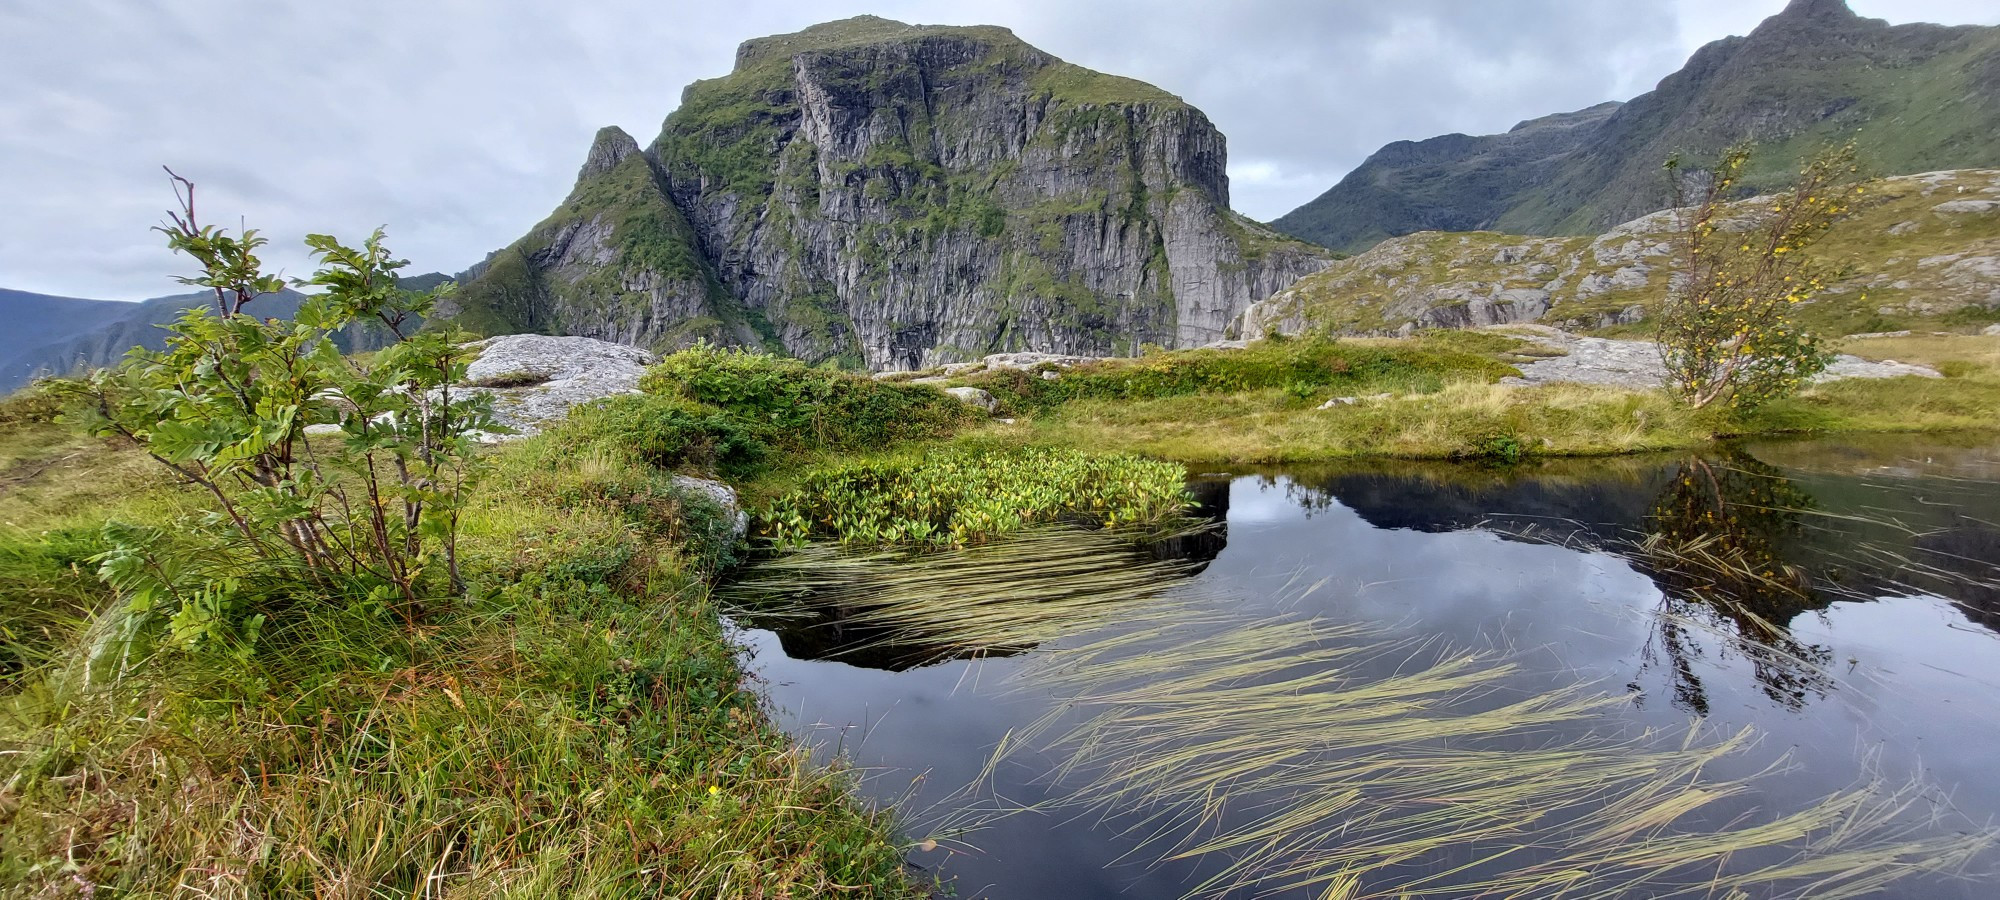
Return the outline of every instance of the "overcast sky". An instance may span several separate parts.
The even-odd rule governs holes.
[[[74,296],[132,300],[179,291],[167,276],[186,270],[148,230],[171,200],[162,163],[200,183],[203,214],[219,225],[247,221],[274,241],[266,258],[296,276],[310,269],[298,239],[315,230],[357,239],[379,223],[416,271],[457,271],[520,236],[565,196],[596,128],[615,123],[648,143],[690,80],[726,73],[739,41],[866,12],[915,23],[998,24],[1065,60],[1158,84],[1202,108],[1228,137],[1234,206],[1267,221],[1316,196],[1383,143],[1453,132],[1490,133],[1535,116],[1632,96],[1649,88],[1704,42],[1749,30],[1784,0],[1666,0],[1648,4],[1596,0],[929,0],[724,0],[173,0],[0,0],[0,268],[0,287]],[[1858,13],[1900,21],[2000,24],[1994,0],[1851,0]]]

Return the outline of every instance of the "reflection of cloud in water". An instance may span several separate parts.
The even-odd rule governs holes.
[[[1755,786],[1682,823],[1699,831],[1743,811],[1762,816],[1813,807],[1879,765],[1891,784],[1913,776],[1954,791],[1950,802],[1977,821],[2000,813],[2000,788],[1989,759],[2000,738],[2000,713],[1989,700],[2000,676],[1993,637],[1933,598],[1908,596],[1887,564],[1898,551],[1990,561],[1978,523],[1873,486],[1851,494],[1843,475],[1789,480],[1817,504],[1801,526],[1750,547],[1810,573],[1811,604],[1784,614],[1784,639],[1831,651],[1820,666],[1831,702],[1774,704],[1755,636],[1735,619],[1704,621],[1675,590],[1714,589],[1714,581],[1686,583],[1634,554],[1587,550],[1639,532],[1688,458],[1608,463],[1610,478],[1585,478],[1594,464],[1563,468],[1534,486],[1535,474],[1368,472],[1235,481],[1228,490],[1229,542],[1188,586],[1157,600],[1105,609],[1065,604],[1025,616],[1021,630],[1046,635],[1058,624],[1072,636],[1024,657],[958,660],[898,674],[785,658],[769,638],[759,638],[760,667],[774,675],[781,707],[805,710],[786,722],[868,723],[866,729],[819,732],[826,741],[844,740],[862,764],[930,774],[915,788],[919,815],[970,810],[956,788],[982,773],[988,750],[1005,740],[1017,747],[1041,714],[1119,711],[1106,746],[1139,751],[1100,758],[1103,770],[1133,771],[1211,738],[1186,731],[1144,733],[1164,720],[1133,719],[1130,712],[1169,707],[1180,722],[1214,722],[1228,740],[1324,749],[1333,730],[1297,693],[1261,701],[1253,693],[1222,694],[1188,681],[1254,662],[1253,648],[1226,646],[1229,629],[1307,621],[1322,629],[1363,628],[1391,643],[1419,641],[1431,655],[1374,655],[1381,667],[1352,682],[1362,710],[1394,700],[1364,688],[1388,676],[1421,675],[1452,646],[1519,666],[1512,674],[1482,667],[1481,687],[1418,714],[1377,706],[1393,725],[1383,758],[1406,762],[1476,745],[1411,730],[1500,702],[1583,686],[1612,693],[1639,680],[1647,703],[1609,706],[1598,726],[1544,725],[1521,732],[1510,750],[1558,749],[1572,740],[1624,739],[1637,727],[1683,732],[1689,717],[1669,702],[1679,669],[1643,660],[1642,648],[1668,626],[1679,627],[1686,672],[1697,681],[1717,735],[1751,724],[1765,735],[1756,749],[1708,763],[1701,777]],[[1196,809],[1163,801],[1100,819],[1059,810],[1001,818],[968,839],[979,852],[950,858],[945,871],[964,874],[961,894],[1012,898],[1174,896],[1242,859],[1242,847],[1149,869],[1106,869],[1133,849],[1114,832],[1159,811]],[[1193,812],[1175,838],[1192,847],[1359,784],[1390,811],[1400,782],[1393,771],[1352,763],[1353,754],[1321,757],[1276,781],[1232,781],[1215,820]],[[1063,663],[1102,635],[1141,632],[1161,614],[1158,651],[1129,657],[1153,672],[1135,683],[1174,691],[1119,699],[1071,681],[1024,678],[1001,690],[1006,675]],[[1063,760],[1027,752],[994,772],[986,802],[1008,806],[1068,796],[1043,777]],[[1269,678],[1324,672],[1268,633],[1254,649],[1274,652]],[[1881,891],[1887,897],[1982,897],[1979,885],[1931,882]],[[1951,500],[1995,520],[1992,487],[1952,485]],[[1326,833],[1299,833],[1279,842],[1321,860]],[[910,790],[900,774],[871,783],[878,796],[900,797]],[[1368,829],[1350,825],[1335,847],[1369,850]],[[1560,519],[1577,523],[1566,532],[1512,530],[1512,526]],[[1200,664],[1185,647],[1204,639],[1225,651]],[[1225,687],[1246,690],[1264,678],[1239,668]],[[1261,703],[1282,717],[1260,725],[1242,717]],[[1798,767],[1768,774],[1762,768],[1790,749]],[[1881,551],[1858,562],[1841,551],[1858,541]],[[1501,774],[1527,758],[1493,757],[1487,768]],[[1436,796],[1444,781],[1431,772],[1417,796]],[[1192,773],[1224,772],[1228,767],[1195,759]],[[1459,849],[1439,847],[1445,858],[1469,862]],[[1596,757],[1611,765],[1627,758],[1622,750]],[[1515,835],[1479,846],[1519,846]],[[1867,507],[1868,522],[1840,518]],[[1889,517],[1909,529],[1870,525]],[[1588,846],[1551,838],[1544,846]],[[1505,804],[1505,791],[1480,795]]]

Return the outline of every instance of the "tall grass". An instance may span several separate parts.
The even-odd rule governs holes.
[[[1993,832],[1934,829],[1930,789],[1872,778],[1797,810],[1758,810],[1746,803],[1764,774],[1721,776],[1709,770],[1745,752],[1752,733],[1710,734],[1696,722],[1679,735],[1621,733],[1603,714],[1624,700],[1576,688],[1521,695],[1495,689],[1514,669],[1504,656],[1389,643],[1368,629],[1293,621],[1240,624],[1194,641],[1160,642],[1157,635],[1116,636],[1054,655],[1032,682],[1074,698],[1016,744],[1066,754],[1060,781],[1073,789],[1062,804],[1118,817],[1163,859],[1217,857],[1225,861],[1192,894],[1253,895],[1309,887],[1337,897],[1514,897],[1733,896],[1858,897],[1907,875],[1957,872],[1993,847]],[[1405,661],[1385,670],[1385,656]]]
[[[1201,563],[1183,559],[1158,559],[1130,534],[1065,527],[1029,530],[986,545],[921,553],[904,550],[847,551],[827,542],[805,545],[751,565],[719,593],[723,602],[765,618],[797,615],[842,632],[838,653],[856,656],[899,649],[919,664],[950,658],[1022,652],[1058,638],[1114,624],[1134,614],[1132,608],[1185,584]]]
[[[705,577],[734,551],[717,536],[718,511],[675,491],[665,474],[615,447],[577,448],[575,436],[560,429],[498,455],[493,490],[480,494],[463,523],[469,595],[412,632],[395,626],[366,602],[312,605],[266,629],[256,644],[156,655],[110,682],[77,678],[74,651],[32,656],[0,702],[0,892],[25,896],[461,896],[468,897],[807,896],[918,897],[926,892],[902,864],[903,843],[890,816],[854,801],[850,773],[820,766],[769,722],[709,599]],[[31,563],[22,577],[41,581],[60,545],[2,534],[0,547]],[[102,507],[72,511],[80,521],[107,514]],[[0,553],[0,578],[15,570]],[[51,646],[76,647],[72,632]]]

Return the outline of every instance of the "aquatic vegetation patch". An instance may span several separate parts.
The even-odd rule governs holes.
[[[1623,701],[1576,685],[1537,693],[1499,688],[1517,664],[1507,656],[1391,639],[1367,627],[1294,620],[1241,622],[1188,639],[1186,629],[1131,627],[1072,643],[1023,676],[1034,688],[1071,698],[999,751],[1055,754],[1063,762],[1052,775],[1067,791],[1052,806],[1107,818],[1164,861],[1212,856],[1220,865],[1190,895],[1256,896],[1309,887],[1328,897],[1859,897],[1905,876],[1957,874],[1985,858],[1997,839],[1992,829],[1944,825],[1934,789],[1873,776],[1798,809],[1759,809],[1758,783],[1786,762],[1727,777],[1715,769],[1740,769],[1755,733],[1715,734],[1694,722],[1681,734],[1622,734],[1604,715]]]
[[[1307,888],[1328,897],[1861,897],[1902,878],[1958,876],[1990,861],[1995,831],[1955,820],[1932,786],[1866,772],[1856,784],[1795,804],[1774,806],[1761,784],[1790,766],[1787,756],[1759,753],[1755,731],[1717,732],[1692,719],[1686,727],[1642,732],[1613,715],[1630,700],[1558,678],[1545,688],[1522,688],[1525,662],[1513,654],[1396,637],[1375,626],[1299,618],[1243,617],[1199,594],[1192,563],[1149,564],[1111,533],[1043,530],[952,553],[850,553],[819,543],[752,577],[837,616],[873,647],[921,648],[935,657],[1032,652],[1031,663],[1016,670],[1026,691],[1065,698],[1038,721],[1007,736],[988,765],[1045,767],[1054,797],[1035,810],[1097,819],[1136,842],[1141,859],[1209,861],[1191,896],[1260,896]],[[979,825],[1020,810],[967,801],[944,831],[976,844]]]
[[[1191,502],[1183,466],[1129,455],[1099,455],[1064,449],[1031,448],[1011,450],[959,447],[888,460],[832,466],[808,472],[795,489],[775,500],[759,514],[759,532],[778,546],[794,546],[819,537],[858,546],[903,544],[962,548],[1040,524],[1071,523],[1095,526],[1161,525],[1184,513]]]

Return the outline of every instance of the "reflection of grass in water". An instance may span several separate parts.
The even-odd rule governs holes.
[[[1046,528],[1019,534],[989,545],[922,554],[899,551],[852,553],[827,543],[796,548],[754,566],[720,594],[727,603],[781,617],[789,608],[804,614],[834,614],[845,627],[882,636],[881,641],[917,648],[936,648],[940,656],[1017,651],[1125,618],[1131,601],[1150,599],[1184,582],[1196,564],[1181,560],[1155,560],[1136,542],[1134,532]]]
[[[1186,581],[1187,564],[1153,562],[1116,533],[1055,531],[970,551],[920,556],[808,550],[767,565],[750,578],[754,590],[778,588],[882,629],[886,640],[959,648],[1020,649],[1067,637],[1064,649],[1043,654],[1025,678],[1071,700],[1007,742],[992,764],[1015,752],[1054,752],[1063,762],[1053,776],[1074,789],[1055,806],[1114,816],[1162,860],[1222,859],[1193,895],[1313,888],[1330,897],[1433,896],[1612,898],[1626,895],[1856,897],[1912,874],[1960,870],[1993,844],[1993,832],[1947,833],[1928,818],[1928,791],[1872,778],[1798,810],[1749,812],[1761,773],[1725,778],[1710,769],[1753,743],[1749,730],[1720,736],[1693,724],[1681,738],[1625,733],[1603,715],[1624,701],[1577,688],[1525,695],[1500,688],[1518,666],[1500,653],[1455,653],[1435,644],[1388,640],[1370,627],[1285,620],[1233,623],[1207,605],[1160,595]]]

